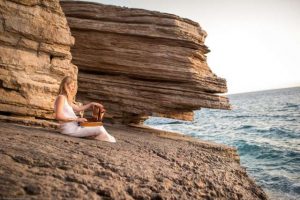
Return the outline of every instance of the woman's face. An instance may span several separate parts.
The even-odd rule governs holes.
[[[68,87],[68,88],[70,92],[74,93],[75,89],[75,83],[73,82],[69,84]]]

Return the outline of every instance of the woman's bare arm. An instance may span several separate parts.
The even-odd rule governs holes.
[[[77,121],[77,118],[66,118],[63,113],[64,99],[66,97],[62,96],[58,96],[57,101],[56,99],[56,104],[55,117],[57,120],[62,121],[68,122],[71,121]]]
[[[102,105],[98,103],[93,102],[89,103],[85,105],[79,106],[72,103],[71,105],[73,109],[75,112],[79,112],[87,109],[94,105],[99,106],[97,107],[102,107],[103,109],[103,105]]]
[[[85,105],[79,106],[73,103],[71,103],[72,109],[73,107],[74,112],[78,112],[83,111],[91,107],[92,105],[92,103],[89,103]]]

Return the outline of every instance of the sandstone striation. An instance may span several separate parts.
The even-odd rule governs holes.
[[[49,119],[53,118],[53,102],[57,92],[60,81],[66,75],[70,75],[77,79],[78,68],[71,63],[72,55],[71,57],[70,48],[74,43],[74,39],[71,35],[67,22],[58,0],[0,0],[0,115],[14,117],[18,116],[30,119],[38,118]]]
[[[192,111],[201,107],[225,109],[229,109],[228,98],[215,95],[226,91],[226,82],[212,73],[206,62],[207,47],[203,44],[206,34],[197,23],[174,15],[137,9],[130,9],[91,3],[62,2],[77,41],[73,50],[74,62],[80,66],[79,81],[79,101],[101,100],[108,110],[108,115],[112,120],[126,124],[135,122],[130,126],[120,125],[105,125],[110,133],[116,137],[117,143],[113,144],[88,139],[71,137],[60,134],[55,130],[57,124],[48,119],[53,119],[53,101],[62,78],[66,75],[70,75],[77,79],[78,68],[71,63],[70,47],[75,43],[58,0],[0,0],[0,122],[0,144],[0,199],[268,199],[264,191],[249,178],[244,168],[240,166],[236,149],[223,145],[200,141],[184,135],[151,129],[137,124],[151,115],[159,115],[190,120],[193,116]],[[26,127],[14,123],[20,123],[36,126],[44,126],[49,128]]]
[[[193,120],[193,110],[205,108],[229,109],[230,106],[226,97],[216,95],[216,93],[223,93],[227,91],[225,79],[217,77],[210,69],[207,63],[206,55],[209,51],[204,41],[207,34],[197,23],[187,19],[181,18],[175,15],[140,9],[134,9],[93,3],[74,1],[62,1],[61,4],[66,16],[73,35],[76,41],[71,50],[73,57],[73,62],[79,67],[78,82],[78,101],[100,101],[108,108],[106,117],[110,117],[114,121],[124,123],[140,123],[149,116],[155,115],[187,120]]]
[[[240,166],[237,153],[235,149],[227,146],[208,142],[202,142],[188,137],[165,132],[148,129],[134,128],[116,125],[106,129],[117,138],[118,143],[109,143],[93,140],[65,136],[52,130],[29,127],[0,122],[0,199],[234,199],[268,199],[264,191],[249,178],[244,168]]]

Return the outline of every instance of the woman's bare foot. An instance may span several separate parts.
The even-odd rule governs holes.
[[[97,135],[94,139],[108,142],[114,142],[112,143],[116,142],[115,138],[114,138],[111,136],[107,134],[99,134],[101,135]]]
[[[98,135],[93,139],[99,140],[103,140],[101,141],[106,140],[108,139],[106,134],[103,133]]]

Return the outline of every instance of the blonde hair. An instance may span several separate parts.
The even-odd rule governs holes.
[[[74,79],[70,76],[65,76],[62,80],[59,87],[58,95],[62,95],[66,96],[69,103],[70,103],[74,102],[75,104],[75,98],[77,91],[77,85]],[[70,91],[69,90],[67,86],[72,83],[76,84],[75,85],[75,89],[73,93]]]

